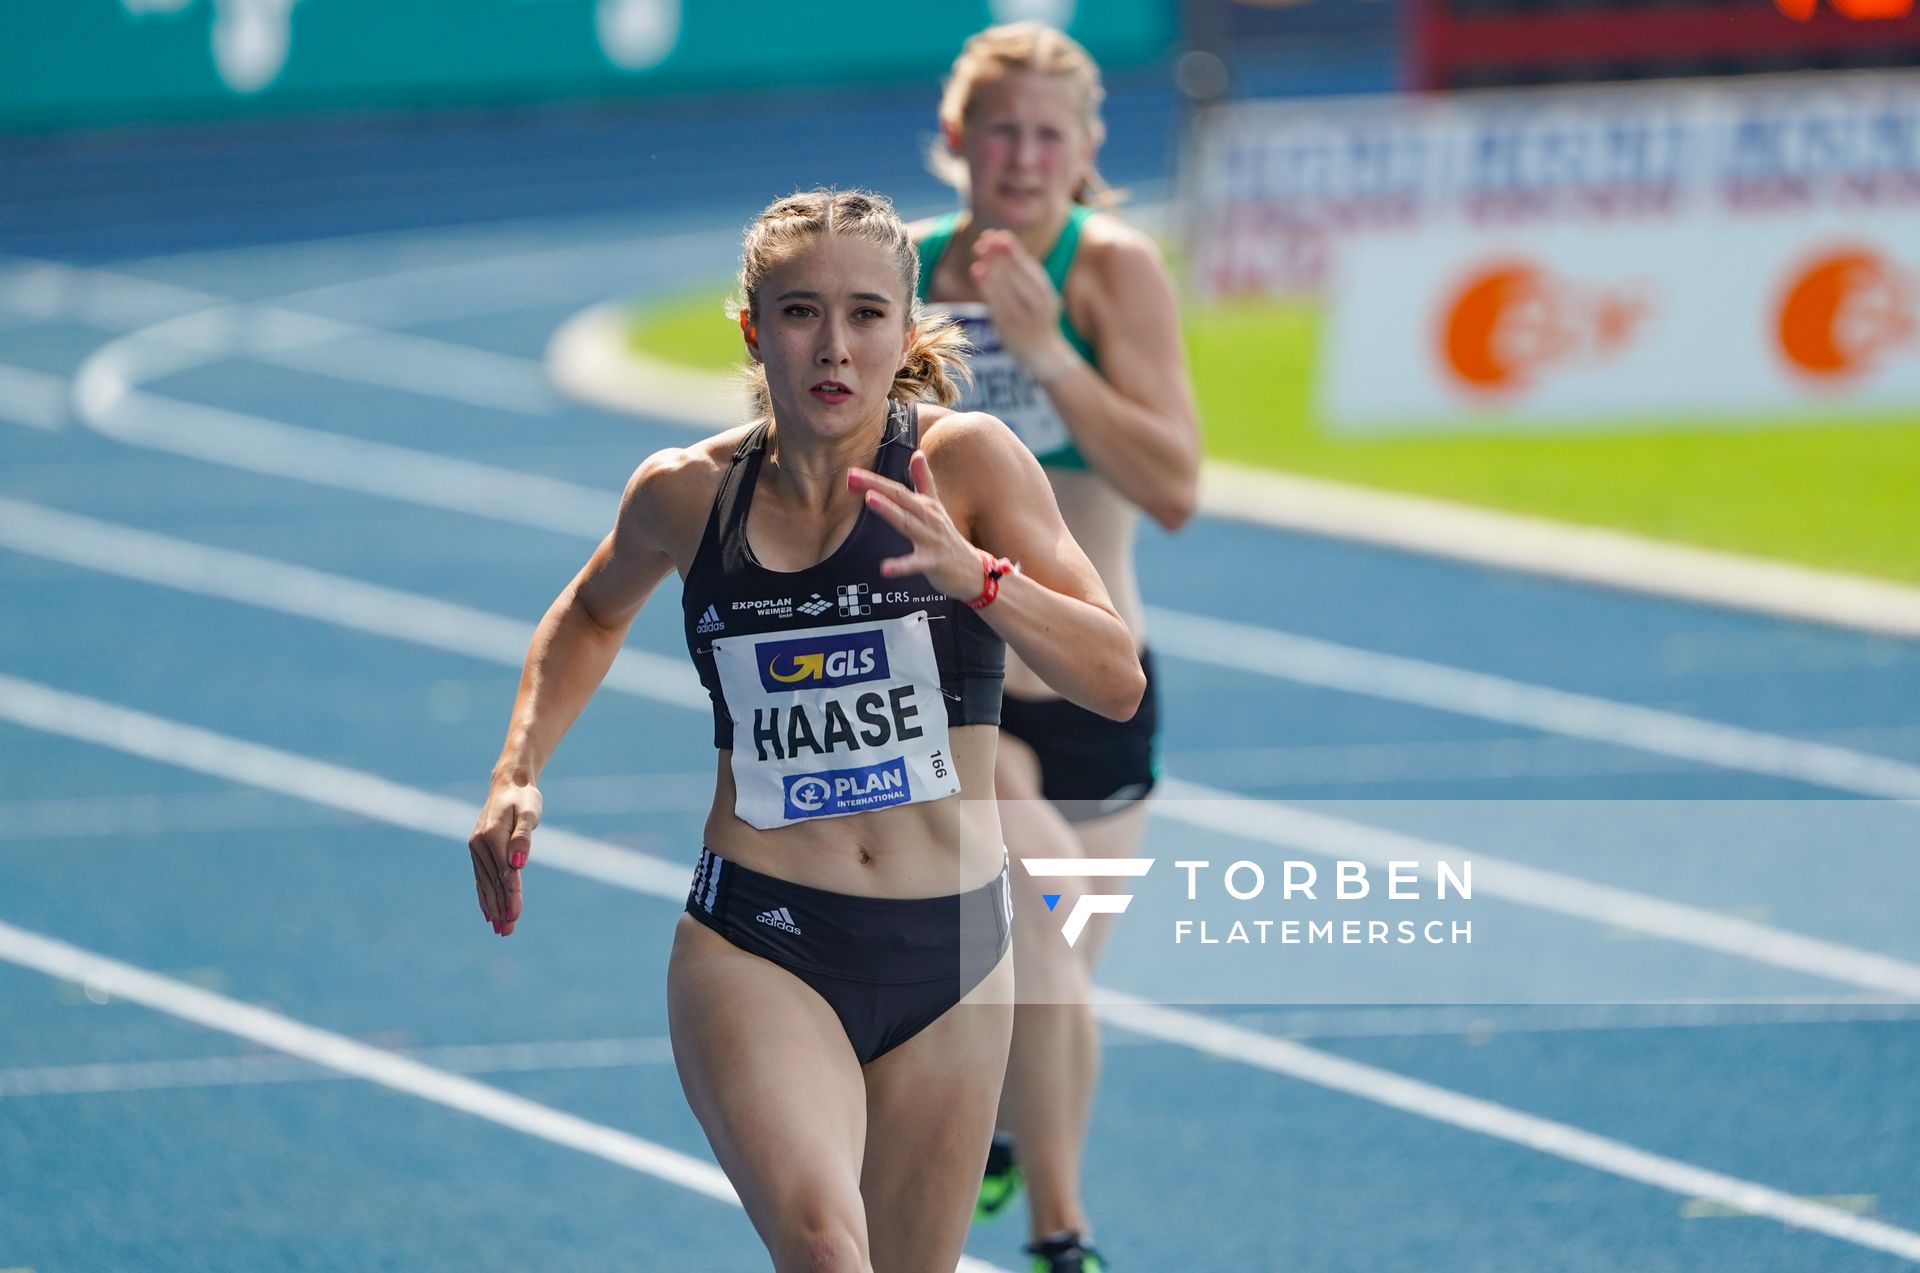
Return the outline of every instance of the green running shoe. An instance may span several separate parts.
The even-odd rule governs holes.
[[[1001,1215],[1019,1195],[1022,1185],[1021,1171],[1014,1157],[1012,1136],[996,1133],[991,1145],[975,1210],[975,1219],[985,1221]]]
[[[1066,1231],[1025,1247],[1026,1253],[1033,1257],[1029,1268],[1031,1273],[1107,1273],[1108,1267],[1104,1259],[1076,1233]]]

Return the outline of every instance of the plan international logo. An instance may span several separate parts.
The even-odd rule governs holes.
[[[1136,878],[1145,876],[1154,864],[1154,859],[1128,858],[1033,858],[1021,860],[1021,864],[1033,877],[1083,880]],[[1075,946],[1093,914],[1122,914],[1133,901],[1133,894],[1084,892],[1073,901],[1061,931],[1070,947]],[[1043,897],[1050,912],[1057,907],[1062,893],[1044,893]]]
[[[908,802],[913,798],[906,762],[898,757],[874,765],[789,776],[783,779],[784,815],[789,819],[841,816]]]

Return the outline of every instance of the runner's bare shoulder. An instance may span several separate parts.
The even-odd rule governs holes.
[[[637,467],[626,487],[621,504],[619,534],[668,552],[683,573],[691,563],[719,486],[734,453],[753,426],[741,425],[683,447],[669,447],[653,453]]]
[[[1117,299],[1125,295],[1129,286],[1138,282],[1143,276],[1165,278],[1166,268],[1159,246],[1151,236],[1109,212],[1099,212],[1087,219],[1082,230],[1080,245],[1075,261],[1075,277],[1084,275],[1106,298]]]
[[[1028,449],[999,417],[980,411],[961,411],[923,404],[920,409],[921,446],[932,466],[943,502],[958,518],[973,507],[976,501],[997,499],[1013,488],[1009,485],[1032,464],[1034,474],[1039,472]]]

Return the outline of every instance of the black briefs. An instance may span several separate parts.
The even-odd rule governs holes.
[[[1154,743],[1157,730],[1157,698],[1151,652],[1142,650],[1140,657],[1147,684],[1140,706],[1130,721],[1116,722],[1063,699],[1033,700],[1004,695],[999,726],[1003,733],[1031,747],[1039,760],[1042,794],[1071,822],[1088,821],[1120,812],[1152,791],[1159,773]]]
[[[988,884],[965,893],[931,898],[898,899],[845,895],[786,881],[733,864],[703,847],[686,907],[688,913],[735,945],[787,969],[818,993],[835,1010],[861,1064],[867,1064],[907,1041],[938,1019],[991,973],[1010,947],[1011,904],[1007,870]]]

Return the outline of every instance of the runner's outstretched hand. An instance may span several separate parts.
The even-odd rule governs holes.
[[[496,779],[468,842],[481,910],[498,936],[510,935],[522,911],[521,873],[530,853],[532,831],[539,825],[543,800],[536,786],[507,779]]]

